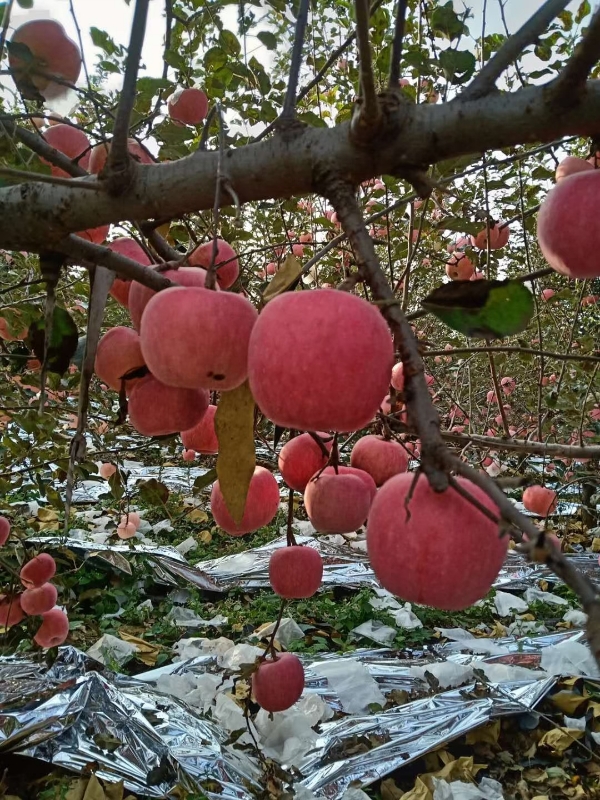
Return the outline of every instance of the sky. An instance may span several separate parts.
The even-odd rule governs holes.
[[[71,37],[76,40],[76,29],[69,9],[73,6],[82,34],[86,61],[91,67],[99,56],[89,36],[90,27],[97,27],[105,31],[118,43],[127,45],[135,0],[128,5],[122,0],[34,0],[33,9],[25,11],[14,4],[11,27],[15,27],[30,19],[49,17],[61,22]],[[164,32],[164,0],[150,0],[149,13],[143,59],[147,71],[140,73],[157,77],[162,71],[162,47]],[[453,0],[456,11],[463,11],[466,5],[471,8],[474,17],[468,22],[472,37],[480,36],[484,7],[486,11],[486,32],[502,31],[498,0]],[[514,31],[543,4],[544,0],[505,0],[505,12],[510,32]],[[236,5],[225,8],[225,23],[236,31]],[[117,75],[111,77],[111,88],[119,88],[122,77]],[[580,0],[572,0],[569,9],[577,9]]]

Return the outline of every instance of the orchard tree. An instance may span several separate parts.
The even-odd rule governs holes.
[[[367,542],[372,565],[382,584],[405,599],[457,610],[485,596],[499,571],[511,537],[529,558],[545,563],[577,593],[587,614],[590,646],[600,662],[600,599],[594,584],[564,557],[557,539],[517,509],[503,488],[524,485],[534,456],[561,491],[573,486],[582,493],[584,522],[593,525],[600,427],[598,316],[599,283],[600,125],[600,14],[585,0],[572,12],[568,0],[548,0],[513,34],[482,31],[470,31],[471,15],[439,0],[240,3],[235,33],[223,23],[226,1],[165,0],[164,69],[161,76],[139,75],[149,0],[137,0],[127,49],[98,28],[91,31],[101,59],[82,70],[81,48],[52,20],[25,23],[3,41],[2,53],[15,88],[0,117],[2,141],[0,245],[3,249],[2,287],[4,471],[0,478],[7,493],[31,474],[49,501],[64,510],[67,531],[73,482],[96,472],[85,447],[104,455],[103,475],[117,487],[125,418],[142,437],[182,435],[185,460],[219,451],[211,504],[216,522],[230,535],[244,535],[269,522],[278,511],[279,491],[271,472],[255,462],[254,441],[287,438],[278,465],[290,489],[290,523],[295,491],[304,492],[306,512],[319,531],[353,531],[368,519]],[[254,677],[255,691],[270,711],[288,706],[300,693],[304,677],[295,656],[270,652]],[[296,546],[289,526],[289,551],[271,564],[272,587],[284,598],[309,596],[321,583],[322,563]],[[543,518],[556,509],[556,491],[538,484],[525,490],[524,506]],[[290,697],[273,694],[273,674],[292,675]],[[358,432],[349,464],[344,464],[340,435]],[[72,93],[74,108],[67,119],[47,111]],[[125,515],[118,530],[122,539],[135,535],[136,522]],[[107,76],[124,73],[119,94],[105,90]]]

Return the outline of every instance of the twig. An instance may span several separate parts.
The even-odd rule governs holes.
[[[308,17],[309,4],[309,0],[300,0],[297,19],[287,88],[283,109],[279,117],[279,123],[286,123],[291,121],[295,118],[296,98],[296,94],[301,66],[302,60],[302,53]]]
[[[175,285],[156,270],[143,266],[138,262],[115,252],[107,247],[94,244],[74,235],[70,235],[56,244],[56,249],[75,260],[87,262],[86,266],[90,264],[97,264],[106,267],[125,279],[134,280],[156,291],[171,287]]]
[[[379,127],[382,120],[382,114],[375,86],[369,30],[370,26],[370,18],[368,0],[355,0],[357,44],[359,53],[360,95],[352,122],[351,130],[358,143],[366,140],[370,140]]]
[[[84,177],[88,176],[88,172],[82,167],[72,161],[66,156],[54,148],[38,133],[34,133],[18,126],[11,121],[6,119],[0,119],[0,128],[4,128],[7,136],[14,137],[31,150],[52,164],[58,167],[74,177]]]
[[[496,400],[501,418],[504,431],[506,437],[510,438],[509,428],[505,410],[503,406],[501,389],[497,374],[493,353],[489,352],[488,357],[490,367],[490,371],[496,397]]]
[[[570,0],[547,0],[544,4],[520,29],[507,39],[502,46],[465,89],[460,96],[462,100],[471,100],[479,98],[489,93],[494,89],[496,81],[508,66],[521,56],[526,47],[536,43],[540,35],[568,4]]]
[[[473,434],[463,434],[442,431],[441,436],[444,441],[455,443],[462,447],[469,444],[483,448],[524,453],[525,454],[538,455],[551,458],[566,458],[581,459],[586,458],[595,459],[600,458],[600,446],[581,447],[572,445],[565,445],[514,439],[506,440],[502,438],[485,436]],[[386,417],[388,422],[393,429],[394,426],[393,417]]]
[[[367,231],[362,215],[351,186],[339,178],[329,175],[321,180],[322,191],[330,200],[357,256],[361,275],[370,288],[375,300],[384,301],[381,312],[388,322],[404,364],[405,390],[409,419],[416,429],[421,439],[422,467],[434,491],[444,491],[448,485],[447,475],[442,465],[445,447],[440,435],[438,414],[432,402],[424,375],[424,365],[419,352],[417,340],[380,266],[373,242]]]
[[[0,175],[19,180],[17,181],[38,182],[59,185],[90,190],[98,192],[104,189],[98,182],[78,181],[74,181],[70,178],[67,178],[39,173],[35,173],[6,167],[0,167]]]
[[[590,363],[595,363],[600,362],[600,356],[588,356],[537,350],[533,348],[529,348],[514,346],[488,346],[486,347],[459,347],[446,350],[427,350],[422,352],[423,357],[449,356],[461,354],[470,355],[477,353],[502,352],[534,355],[562,361],[578,361]]]
[[[223,173],[222,169],[224,146],[223,115],[220,103],[217,103],[217,111],[219,119],[219,142],[217,166],[215,184],[215,194],[213,210],[213,243],[211,255],[211,261],[207,272],[205,284],[207,289],[214,289],[216,285],[216,261],[218,253],[218,229],[221,200],[221,191],[223,179]]]
[[[10,0],[5,6],[3,10],[2,23],[2,29],[0,32],[0,59],[2,59],[4,52],[4,48],[11,17],[13,4],[14,0]]]
[[[549,87],[553,101],[562,104],[566,103],[570,105],[578,103],[581,93],[585,91],[585,83],[589,73],[600,58],[600,6],[595,12],[584,36],[575,48],[571,57],[562,71]]]
[[[397,90],[400,78],[400,69],[405,29],[405,22],[407,7],[407,0],[399,0],[396,16],[394,37],[392,47],[392,51],[389,77],[388,86]]]
[[[137,79],[141,54],[144,42],[148,9],[150,0],[136,0],[136,4],[132,24],[122,89],[116,114],[112,141],[106,168],[106,181],[108,191],[112,194],[120,194],[126,189],[131,179],[133,168],[133,160],[129,157],[128,142],[131,114],[135,104],[137,89]]]

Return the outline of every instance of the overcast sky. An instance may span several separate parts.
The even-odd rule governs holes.
[[[97,27],[108,32],[117,43],[127,44],[134,5],[134,0],[128,5],[122,0],[71,0],[82,32],[87,63],[93,65],[98,56],[89,36],[90,27]],[[162,47],[164,32],[164,0],[151,0],[143,58],[147,75],[159,76],[162,71]],[[15,4],[13,8],[12,27],[16,27],[26,20],[44,17],[50,17],[62,23],[72,38],[76,39],[76,31],[70,11],[70,0],[34,0],[34,7],[26,12]],[[460,12],[466,5],[472,9],[474,18],[468,22],[473,38],[480,36],[484,6],[486,10],[486,31],[502,31],[498,0],[453,0],[455,9]],[[543,4],[544,0],[506,0],[505,10],[509,31],[514,31]],[[227,23],[235,32],[237,10],[235,6],[225,8]],[[121,76],[112,76],[115,88],[119,87]],[[580,0],[573,0],[568,8],[577,9]]]

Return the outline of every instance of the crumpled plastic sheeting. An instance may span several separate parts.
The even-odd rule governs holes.
[[[41,667],[15,657],[0,660],[0,751],[13,751],[79,772],[90,762],[98,762],[97,777],[110,781],[124,781],[128,789],[150,797],[164,797],[178,784],[190,791],[201,789],[202,780],[217,781],[223,789],[216,793],[204,788],[204,794],[223,800],[249,800],[248,784],[256,786],[260,772],[255,762],[241,752],[222,747],[226,735],[209,720],[194,712],[185,704],[138,681],[106,671],[94,671],[99,665],[72,647],[63,647],[51,669],[44,674]]]
[[[208,560],[191,565],[175,547],[119,544],[100,544],[80,539],[37,536],[24,541],[24,545],[38,545],[46,549],[65,547],[85,558],[94,555],[131,574],[129,558],[140,554],[148,558],[158,580],[173,584],[179,579],[204,590],[225,592],[233,588],[256,589],[269,587],[268,565],[272,551],[287,545],[286,537],[282,536],[262,546],[239,553]],[[379,584],[365,555],[345,545],[337,546],[320,537],[308,536],[296,536],[297,543],[313,547],[323,556],[324,565],[322,589],[329,589],[336,586],[351,588],[369,587],[378,588]],[[506,561],[493,586],[502,590],[525,591],[541,579],[556,583],[561,582],[545,565],[528,562],[522,555],[509,550]],[[565,557],[580,571],[600,585],[600,573],[597,556],[593,554],[569,555]]]
[[[17,752],[80,772],[89,762],[98,762],[97,776],[110,781],[123,780],[127,788],[154,798],[165,795],[178,784],[222,800],[250,800],[250,788],[256,785],[260,774],[256,760],[251,755],[224,745],[227,734],[206,717],[183,702],[155,689],[162,675],[188,672],[219,674],[218,653],[154,669],[134,679],[112,673],[72,647],[62,647],[51,670],[17,657],[0,659],[0,750]],[[380,713],[349,716],[337,721],[324,723],[311,751],[297,765],[300,783],[318,795],[338,800],[353,780],[364,786],[497,715],[530,711],[554,684],[554,677],[488,685],[484,693],[469,696],[470,687],[444,692]],[[383,694],[392,689],[413,690],[427,686],[423,678],[411,674],[411,666],[424,660],[400,660],[391,650],[366,650],[342,656],[333,653],[317,661],[305,659],[306,681],[305,697],[314,693],[338,711],[342,706],[331,677],[344,662],[360,662]],[[365,736],[373,743],[373,749],[356,756],[345,756],[344,747]],[[217,793],[215,787],[201,786],[203,780],[216,781],[224,788]],[[323,664],[327,664],[328,678],[322,674]]]
[[[286,545],[286,537],[283,536],[262,546],[241,553],[195,563],[194,568],[219,585],[222,591],[235,587],[250,589],[269,587],[268,567],[270,556],[274,550]],[[319,550],[324,560],[323,588],[328,589],[335,585],[350,587],[368,586],[379,587],[378,582],[365,555],[345,545],[337,546],[325,541],[322,537],[296,536],[297,544],[304,544]],[[498,588],[520,591],[531,587],[539,580],[544,579],[558,584],[559,580],[545,565],[528,562],[523,555],[509,550],[505,564],[493,585]],[[566,558],[578,569],[596,582],[600,584],[600,573],[597,556],[593,554],[571,555],[567,553]]]

